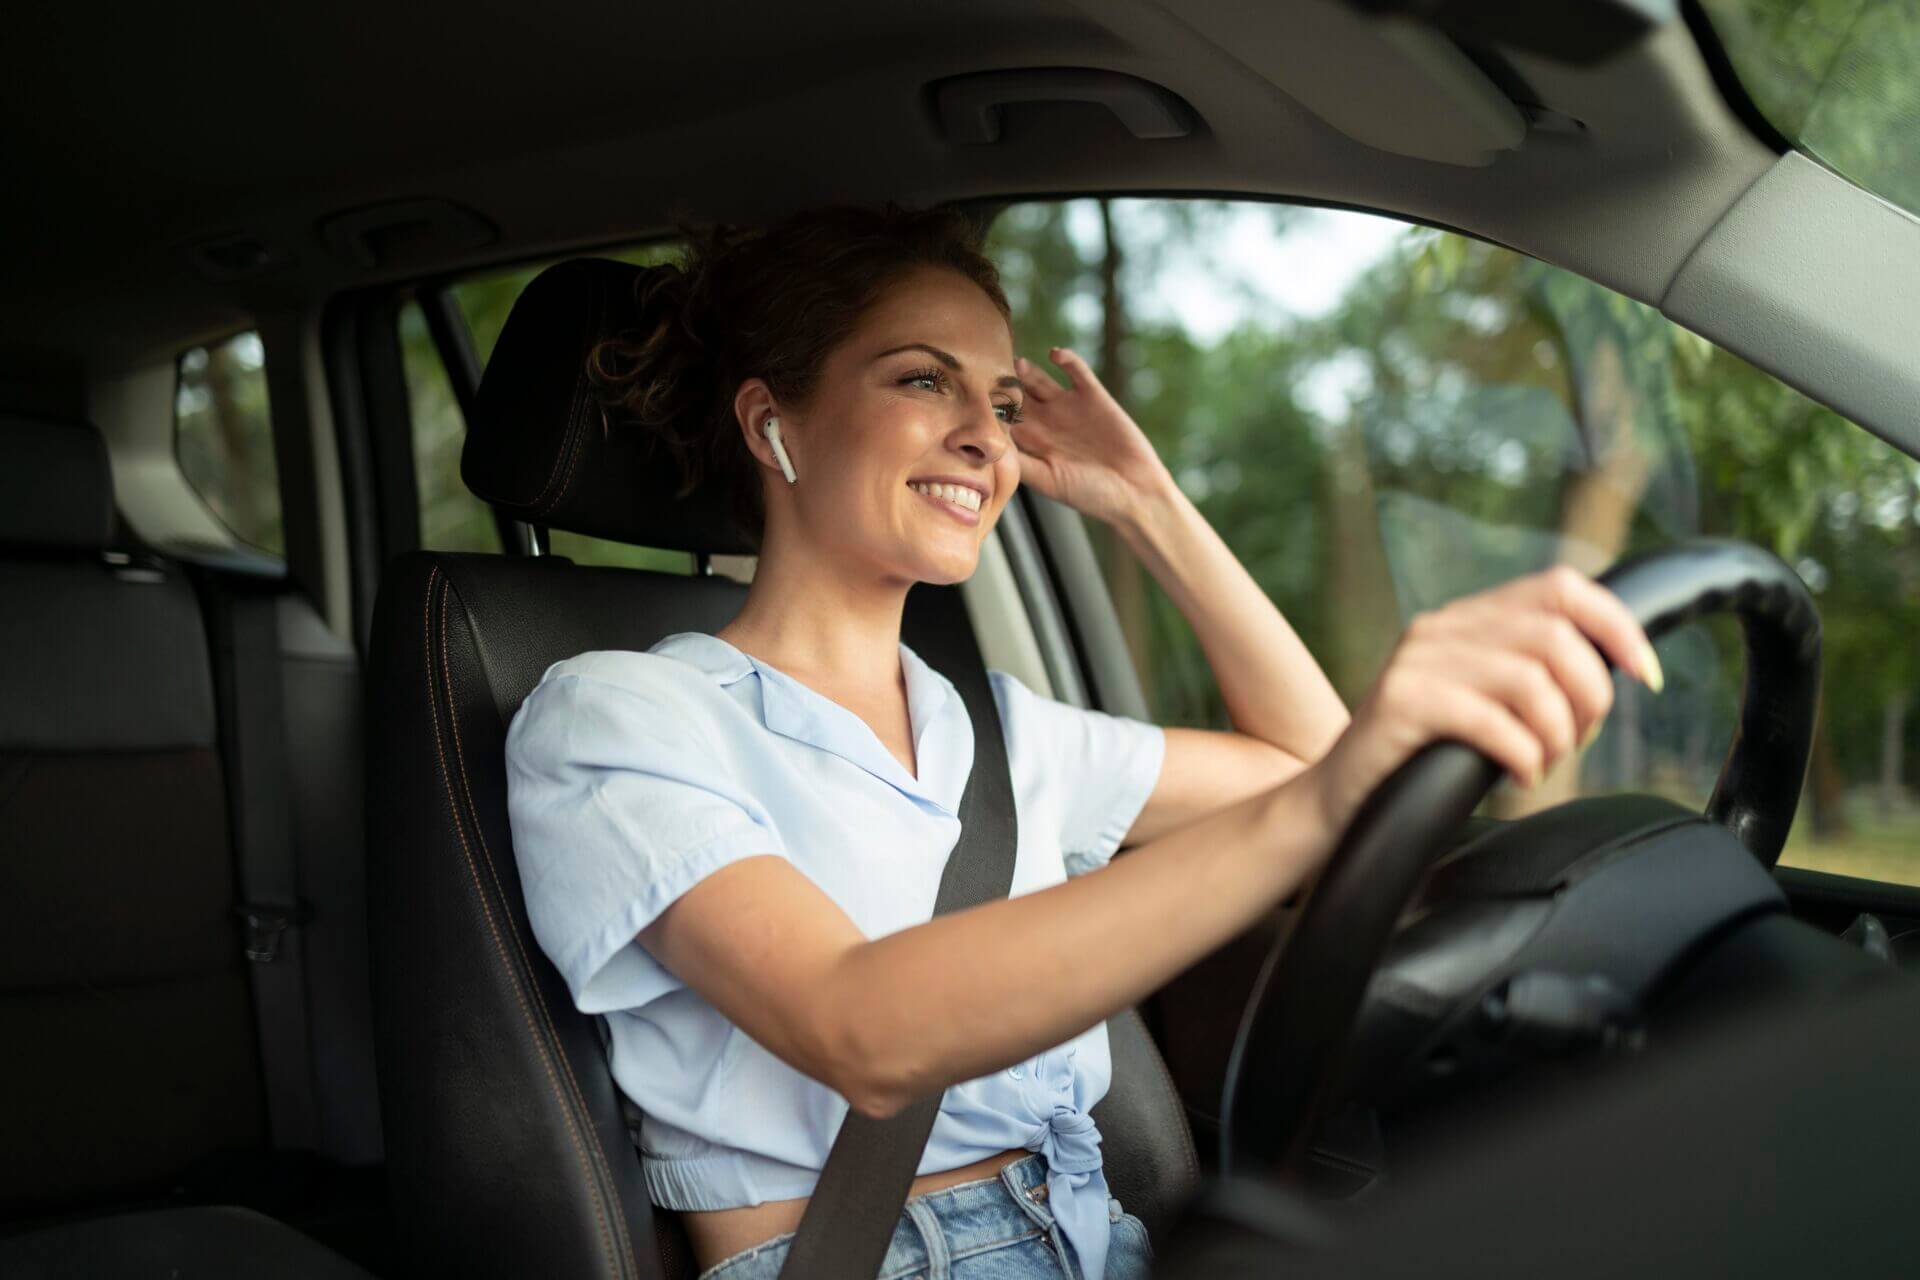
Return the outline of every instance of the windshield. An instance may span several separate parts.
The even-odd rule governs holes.
[[[1912,802],[1920,717],[1909,713],[1920,678],[1913,641],[1920,617],[1920,464],[1795,390],[1636,302],[1559,268],[1480,241],[1365,214],[1241,202],[1115,199],[1015,204],[996,221],[990,246],[1007,284],[1020,348],[1039,361],[1053,342],[1077,347],[1145,429],[1185,490],[1305,639],[1351,706],[1366,690],[1414,613],[1559,561],[1596,573],[1622,557],[1699,535],[1742,537],[1782,555],[1815,594],[1825,625],[1825,687],[1808,788],[1786,862],[1879,879],[1920,881],[1920,807]],[[1657,698],[1625,679],[1600,739],[1529,792],[1496,792],[1491,811],[1509,817],[1582,795],[1654,791],[1697,808],[1711,791],[1732,737],[1745,677],[1737,629],[1724,618],[1670,632],[1658,645],[1668,686]],[[1231,722],[1205,653],[1173,603],[1106,525],[1091,524],[1112,599],[1153,716],[1161,723],[1226,729]]]
[[[1768,121],[1797,146],[1856,183],[1911,211],[1920,210],[1920,61],[1920,7],[1911,0],[1704,0],[1703,8],[1745,90]]]

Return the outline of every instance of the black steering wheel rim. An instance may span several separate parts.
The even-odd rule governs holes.
[[[1229,1178],[1297,1168],[1341,1066],[1342,1055],[1370,981],[1405,907],[1473,810],[1502,775],[1500,767],[1463,743],[1440,741],[1415,754],[1366,799],[1309,892],[1290,931],[1271,949],[1250,995],[1227,1071],[1222,1107],[1221,1170]],[[1601,576],[1653,638],[1706,615],[1731,611],[1741,623],[1746,661],[1742,708],[1729,754],[1705,811],[1770,869],[1776,863],[1793,820],[1811,746],[1821,667],[1819,613],[1797,574],[1777,557],[1751,543],[1700,538],[1621,562]]]

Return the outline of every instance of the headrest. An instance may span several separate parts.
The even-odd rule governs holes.
[[[107,453],[100,433],[92,425],[0,416],[0,547],[28,547],[44,549],[98,550],[107,546],[113,535],[113,489]]]
[[[516,302],[483,375],[462,458],[462,477],[474,493],[521,521],[636,545],[724,554],[751,554],[755,546],[732,519],[726,495],[710,484],[676,501],[681,476],[670,454],[643,431],[622,428],[616,417],[606,431],[600,406],[586,373],[587,354],[597,341],[638,324],[634,284],[646,269],[608,260],[582,258],[551,266],[528,285]]]

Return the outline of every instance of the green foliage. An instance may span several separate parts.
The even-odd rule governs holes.
[[[490,509],[466,487],[458,472],[466,428],[444,364],[435,348],[420,305],[411,302],[402,308],[399,318],[404,373],[408,388],[420,522],[420,543],[424,548],[460,551],[498,552],[502,549],[497,526]]]
[[[1913,73],[1920,60],[1920,11],[1908,0],[1705,0],[1704,8],[1746,90],[1765,116],[1787,137],[1851,179],[1912,211],[1920,211],[1920,78]]]
[[[1296,315],[1248,304],[1224,333],[1202,334],[1163,304],[1182,272],[1216,273],[1222,297],[1265,297],[1273,286],[1224,252],[1235,217],[1270,216],[1276,241],[1313,219],[1354,216],[1199,202],[1112,201],[1113,245],[1104,244],[1094,203],[1014,206],[995,226],[991,249],[1007,271],[1021,350],[1063,341],[1110,359],[1101,371],[1202,510],[1352,698],[1363,690],[1409,613],[1566,558],[1595,571],[1620,557],[1702,533],[1752,539],[1796,565],[1816,593],[1825,619],[1827,654],[1822,763],[1838,786],[1872,780],[1887,763],[1884,723],[1920,683],[1911,637],[1920,619],[1920,465],[1822,406],[1638,303],[1563,271],[1482,242],[1421,228],[1397,238],[1324,315]],[[1630,689],[1581,779],[1587,788],[1665,789],[1703,799],[1732,732],[1741,680],[1737,632],[1719,625],[1691,628],[1662,643],[1673,686],[1657,700]],[[1224,728],[1229,722],[1204,655],[1175,607],[1109,539],[1096,538],[1157,721]],[[1118,302],[1103,295],[1103,257],[1116,253]],[[1904,720],[1907,772],[1920,754],[1915,715]],[[1101,321],[1113,314],[1124,340],[1106,343]]]
[[[1920,685],[1912,636],[1920,622],[1920,464],[1783,384],[1635,302],[1559,269],[1471,239],[1418,227],[1396,234],[1325,310],[1289,308],[1290,281],[1270,279],[1269,252],[1358,215],[1228,201],[1089,200],[1013,205],[996,221],[989,242],[1013,307],[1017,348],[1044,366],[1049,345],[1079,349],[1138,420],[1187,492],[1313,649],[1350,701],[1364,692],[1410,612],[1563,559],[1595,571],[1617,558],[1701,533],[1752,539],[1794,563],[1818,597],[1826,631],[1826,681],[1812,807],[1840,823],[1858,806],[1842,795],[1901,763],[1910,778],[1920,757],[1920,715],[1904,714]],[[1702,800],[1730,740],[1742,682],[1737,633],[1725,622],[1679,632],[1661,643],[1670,688],[1655,700],[1620,682],[1616,711],[1578,778],[1584,789],[1651,789]],[[1095,542],[1157,722],[1223,728],[1230,724],[1214,675],[1184,618],[1112,536],[1095,528]],[[424,327],[414,310],[402,318],[426,536],[442,545],[492,545],[491,516],[457,481],[459,419]],[[463,282],[455,293],[484,358],[537,265]],[[557,535],[553,550],[579,560],[686,571],[688,556]],[[659,262],[674,246],[650,245],[621,256]]]
[[[213,346],[191,348],[179,357],[175,396],[175,450],[183,475],[217,518],[242,541],[276,556],[284,555],[283,529],[262,344],[258,334],[248,331]]]

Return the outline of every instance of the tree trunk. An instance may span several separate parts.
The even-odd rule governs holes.
[[[1903,753],[1908,697],[1907,691],[1900,691],[1888,697],[1883,704],[1883,714],[1878,795],[1878,811],[1883,820],[1891,818],[1901,806],[1904,765]]]
[[[254,454],[255,440],[246,428],[246,412],[241,406],[238,385],[240,374],[231,341],[209,347],[206,383],[212,420],[219,443],[223,496],[228,506],[228,518],[235,532],[247,541],[264,541],[267,524],[265,494],[259,484]]]
[[[1146,570],[1103,525],[1095,533],[1106,575],[1109,592],[1149,709],[1154,707],[1155,674],[1153,669]],[[1118,285],[1123,256],[1114,231],[1110,203],[1103,199],[1098,202],[1103,238],[1103,252],[1100,268],[1102,323],[1096,369],[1101,380],[1117,398],[1124,398],[1129,372],[1125,367],[1122,353],[1126,330],[1124,302]]]
[[[1810,795],[1812,806],[1810,820],[1813,834],[1817,839],[1830,840],[1843,837],[1850,832],[1850,823],[1844,810],[1845,780],[1834,756],[1828,722],[1823,707],[1816,724],[1809,769]]]
[[[1362,426],[1351,420],[1331,436],[1326,469],[1327,509],[1331,532],[1328,570],[1322,607],[1327,620],[1326,673],[1350,707],[1364,694],[1388,659],[1404,625],[1381,533]]]

